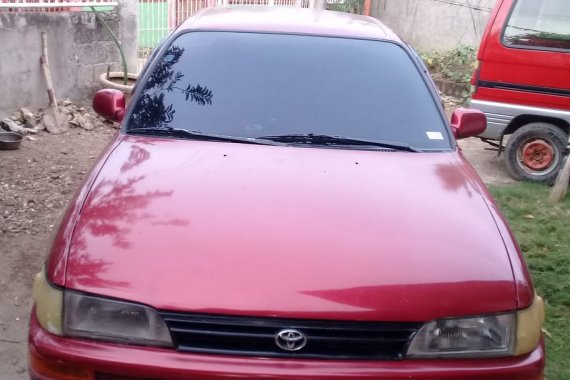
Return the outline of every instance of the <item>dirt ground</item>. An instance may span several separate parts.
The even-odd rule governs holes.
[[[27,364],[26,346],[28,317],[31,309],[31,288],[33,276],[38,272],[43,264],[51,238],[59,217],[73,193],[102,150],[115,133],[114,129],[110,127],[87,131],[75,128],[62,135],[53,135],[44,132],[38,135],[36,141],[23,140],[21,149],[14,151],[0,151],[0,367],[0,378],[7,380],[25,379]]]
[[[19,151],[0,151],[0,352],[0,378],[8,380],[27,379],[26,343],[28,318],[31,307],[31,286],[33,277],[42,267],[51,237],[60,216],[74,192],[102,150],[116,132],[111,126],[88,131],[75,128],[62,135],[52,135],[44,132],[38,135],[35,141],[25,140]],[[476,139],[469,139],[461,142],[462,149],[487,184],[512,182],[505,170],[502,159],[497,158],[495,151],[486,150],[487,145]]]
[[[508,174],[504,160],[504,153],[499,156],[494,148],[487,144],[476,138],[468,138],[470,139],[460,140],[459,144],[464,154],[483,180],[487,185],[502,184],[509,184],[517,182]]]

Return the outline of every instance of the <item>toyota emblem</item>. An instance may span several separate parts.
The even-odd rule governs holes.
[[[290,351],[291,352],[301,350],[307,343],[307,339],[305,335],[298,330],[290,329],[286,329],[278,332],[275,338],[275,341],[278,347],[286,351]]]

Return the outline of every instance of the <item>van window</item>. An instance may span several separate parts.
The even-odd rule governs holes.
[[[518,0],[515,4],[509,20],[505,29],[503,37],[503,43],[513,46],[530,47],[548,50],[570,50],[570,0]]]

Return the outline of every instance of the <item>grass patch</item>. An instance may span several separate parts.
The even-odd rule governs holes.
[[[570,194],[563,203],[553,204],[547,201],[550,188],[534,184],[522,183],[516,185],[491,187],[491,191],[513,230],[529,266],[537,292],[547,301],[545,330],[551,335],[546,337],[547,351],[547,380],[563,380],[570,379],[570,216]]]

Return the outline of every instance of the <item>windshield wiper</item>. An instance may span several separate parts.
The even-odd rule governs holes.
[[[186,138],[195,140],[206,141],[228,142],[252,144],[270,145],[283,146],[287,144],[276,141],[260,138],[254,138],[231,136],[191,131],[182,128],[165,127],[161,128],[138,128],[128,129],[126,133],[131,134],[151,136],[166,136],[178,138]]]
[[[418,152],[422,152],[422,150],[406,143],[402,142],[397,142],[356,138],[340,136],[321,135],[311,134],[284,134],[286,135],[266,136],[260,136],[259,139],[269,140],[282,143],[315,145],[328,146],[378,147],[396,150],[399,151]]]

